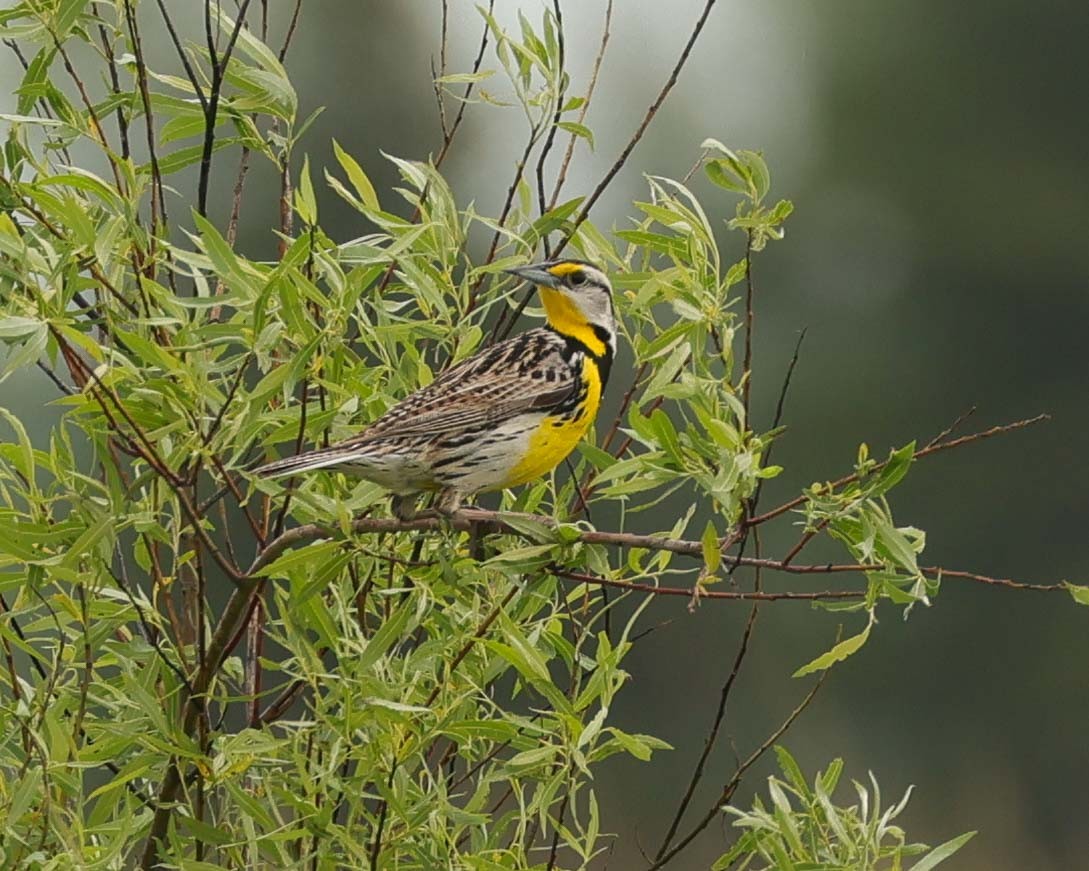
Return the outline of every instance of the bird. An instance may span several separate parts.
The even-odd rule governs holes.
[[[545,310],[545,324],[488,346],[397,403],[358,434],[343,441],[271,462],[253,471],[263,477],[286,477],[323,469],[341,472],[375,483],[392,493],[391,512],[403,522],[414,519],[420,494],[435,492],[434,509],[442,515],[453,515],[467,496],[509,488],[535,480],[553,469],[571,453],[595,419],[617,350],[617,325],[611,285],[604,271],[590,262],[573,259],[551,259],[536,264],[503,270],[536,286]]]

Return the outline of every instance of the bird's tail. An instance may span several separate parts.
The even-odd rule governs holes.
[[[335,467],[350,459],[353,452],[337,446],[318,449],[281,459],[258,467],[253,470],[254,474],[271,478],[304,473],[325,468]]]

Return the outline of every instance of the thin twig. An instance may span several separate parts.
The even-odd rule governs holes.
[[[447,155],[456,133],[461,124],[475,85],[475,81],[469,81],[460,100],[460,105],[448,132],[444,137],[443,145],[434,162],[435,169],[440,166]],[[477,54],[471,68],[471,73],[474,77],[480,70],[488,43],[489,29],[487,22],[485,22]],[[494,9],[495,0],[489,0],[488,7],[488,14],[491,15]]]
[[[732,667],[720,691],[718,706],[702,750],[689,781],[688,786],[678,806],[670,825],[654,858],[659,860],[668,849],[680,825],[698,786],[702,779],[707,761],[717,741],[721,726],[725,718],[729,697],[747,653],[750,641],[759,611],[759,603],[754,603],[751,607]],[[758,573],[755,590],[760,591],[760,577]]]
[[[93,131],[108,160],[117,190],[123,195],[127,190],[117,165],[117,158],[110,145],[85,85],[75,68],[64,45],[50,25],[46,25],[46,30],[52,38],[56,51],[60,56],[64,67],[78,92]]]
[[[645,593],[658,596],[684,597],[689,600],[719,599],[724,600],[755,601],[811,601],[859,599],[866,595],[865,591],[774,592],[756,591],[720,591],[696,586],[684,588],[680,587],[666,587],[651,583],[606,578],[585,573],[553,568],[550,572],[558,577],[583,583]]]
[[[160,168],[158,160],[150,91],[148,83],[147,66],[144,59],[142,41],[132,0],[124,0],[125,17],[134,54],[138,88],[144,113],[144,126],[152,177],[151,216],[151,239],[149,245],[149,254],[154,261],[155,241],[156,235],[167,222],[165,199]]]
[[[960,447],[964,445],[1021,429],[1042,422],[1050,420],[1050,414],[1043,413],[1033,417],[1006,424],[995,426],[988,429],[936,444],[932,443],[914,452],[913,459],[918,459],[938,452]],[[749,525],[757,525],[768,521],[804,504],[809,498],[803,494],[763,514],[750,518],[745,522]],[[858,473],[852,473],[830,483],[834,489],[858,480]],[[871,469],[870,474],[881,470],[888,462],[887,460],[879,463]]]
[[[565,48],[561,0],[553,0],[553,8],[556,24],[558,55],[558,70],[556,76],[558,91],[555,95],[555,107],[551,123],[543,146],[538,156],[536,167],[536,177],[539,212],[542,217],[548,212],[546,201],[544,176],[546,159],[554,144],[562,114],[565,92],[564,84]],[[550,244],[546,233],[541,239],[546,260],[551,256]]]
[[[203,113],[208,113],[208,102],[203,89],[190,62],[189,55],[185,50],[166,7],[164,0],[156,0],[162,18],[187,78],[194,90]]]
[[[976,412],[977,406],[972,406],[957,417],[949,426],[944,429],[929,442],[925,447],[930,448],[940,443],[957,429],[970,417]]]
[[[750,411],[752,388],[752,356],[754,344],[753,332],[755,319],[754,302],[755,293],[752,269],[752,235],[751,231],[746,234],[746,246],[744,259],[745,265],[746,286],[745,299],[745,334],[743,360],[742,402],[745,414],[743,425],[745,429],[751,432]]]
[[[440,167],[448,154],[455,135],[461,124],[476,82],[469,81],[460,100],[459,108],[449,129],[444,135],[442,146],[433,163],[435,170]],[[489,27],[487,21],[485,21],[477,54],[471,69],[471,73],[474,77],[479,71],[488,45]],[[392,258],[375,292],[380,296],[389,284],[397,267],[397,260]],[[431,185],[425,185],[409,220],[410,223],[415,223],[420,217]],[[488,15],[492,15],[495,0],[489,0]]]
[[[775,745],[810,704],[823,684],[831,670],[826,670],[821,672],[815,684],[798,706],[794,708],[781,725],[743,762],[737,768],[734,774],[723,788],[718,799],[701,820],[674,847],[656,859],[645,871],[657,871],[669,862],[695,839],[721,812],[721,808],[730,801],[745,774],[771,747]]]
[[[223,54],[218,56],[211,34],[210,23],[210,0],[206,0],[205,6],[206,29],[208,37],[208,45],[212,66],[212,75],[207,103],[204,108],[205,126],[198,186],[197,211],[203,216],[207,216],[207,201],[212,155],[214,149],[216,118],[226,69],[229,64],[235,45],[245,20],[250,0],[243,0]]]
[[[246,639],[246,669],[244,677],[243,694],[247,699],[249,710],[247,721],[250,728],[259,728],[262,722],[260,712],[261,679],[262,675],[261,662],[264,634],[264,598],[258,595],[247,624]]]
[[[68,396],[74,395],[75,391],[68,385],[61,381],[54,371],[41,360],[35,360],[36,365],[53,383],[61,392]]]
[[[278,59],[281,63],[285,60],[287,53],[296,31],[301,12],[302,0],[296,0],[295,4],[284,39],[278,54]]]
[[[610,29],[613,7],[613,0],[608,0],[604,20],[602,35],[598,51],[593,64],[591,75],[586,94],[577,119],[577,124],[583,124],[595,91],[601,66],[610,37]],[[556,207],[572,159],[578,136],[573,132],[569,137],[566,149],[558,171],[554,188],[548,208],[550,210]]]
[[[578,229],[588,216],[590,211],[626,162],[675,85],[682,70],[717,0],[707,0],[692,32],[666,82],[627,144],[606,174],[583,204],[570,230],[558,247],[555,253],[562,251]]]
[[[148,620],[143,607],[138,602],[123,576],[115,572],[108,563],[105,567],[119,589],[123,592],[136,613],[138,621],[143,629],[146,641],[152,645],[161,661],[179,680],[181,685],[191,692],[192,688],[189,682],[188,676],[177,663],[173,662],[159,644],[159,634]]]
[[[112,44],[104,24],[98,23],[98,31],[103,51],[103,56],[106,61],[110,82],[111,93],[116,96],[121,96],[120,81]],[[125,116],[123,106],[119,104],[115,111],[121,148],[120,154],[123,160],[129,159],[131,151],[128,133],[128,122]]]
[[[771,427],[772,431],[776,430],[782,422],[786,400],[792,378],[800,356],[801,347],[807,332],[807,328],[803,328],[800,332],[793,353],[782,382]],[[753,495],[748,504],[747,509],[748,516],[752,516],[756,512],[767,478],[761,478],[758,482]],[[762,466],[767,467],[771,465],[771,458],[778,439],[774,439],[769,445],[762,458]],[[784,558],[784,562],[788,563],[792,561],[794,555]],[[741,537],[744,541],[744,530]],[[743,524],[746,530],[748,524]]]
[[[446,77],[447,69],[446,57],[448,30],[448,0],[440,0],[441,4],[440,60],[439,68],[436,73],[432,57],[432,71],[433,87],[439,113],[440,126],[444,142],[448,139],[449,135],[446,116],[442,78]]]
[[[516,164],[514,176],[508,188],[505,200],[496,223],[497,228],[494,233],[487,253],[481,265],[487,265],[493,261],[501,239],[501,230],[512,208],[516,192],[533,148],[539,139],[541,131],[540,126],[532,126],[528,139],[521,155]],[[487,275],[483,272],[470,290],[468,302],[462,316],[465,317],[472,312],[479,300],[479,290]],[[507,311],[505,309],[492,332],[493,343],[501,331]],[[527,293],[527,297],[532,292],[532,288]]]

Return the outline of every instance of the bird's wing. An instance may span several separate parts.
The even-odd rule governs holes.
[[[564,358],[562,340],[545,330],[532,330],[493,346],[450,370],[430,385],[408,396],[357,436],[341,444],[345,446],[407,436],[439,435],[497,425],[510,418],[529,411],[544,411],[561,405],[579,390],[579,376]]]

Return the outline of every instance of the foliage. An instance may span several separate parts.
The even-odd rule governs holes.
[[[584,868],[606,848],[592,772],[616,753],[644,760],[667,745],[651,736],[623,733],[608,720],[649,594],[622,613],[603,587],[690,577],[692,600],[752,596],[714,586],[742,564],[762,485],[781,471],[767,460],[779,422],[759,431],[749,418],[754,255],[781,237],[792,204],[768,199],[771,175],[760,153],[703,143],[709,205],[732,208],[733,255],[691,180],[652,176],[632,224],[610,235],[586,218],[593,198],[560,199],[565,163],[548,197],[540,167],[559,130],[580,148],[594,144],[584,116],[590,95],[571,96],[557,16],[509,31],[487,12],[484,27],[500,71],[437,72],[444,143],[433,162],[392,157],[401,187],[379,191],[351,152],[335,144],[336,166],[318,168],[296,152],[308,125],[283,63],[294,22],[277,52],[240,5],[237,21],[207,2],[209,40],[184,41],[150,3],[36,0],[0,12],[0,33],[26,62],[7,127],[0,178],[0,338],[7,347],[0,380],[36,364],[60,391],[47,439],[31,441],[25,420],[2,410],[11,439],[0,447],[0,632],[8,681],[0,713],[4,864],[28,867],[271,867]],[[541,250],[567,249],[610,270],[633,376],[613,387],[620,407],[581,448],[571,469],[502,496],[499,532],[485,537],[432,523],[381,526],[387,498],[377,486],[325,473],[281,486],[249,474],[253,461],[344,438],[448,366],[510,331],[525,302],[503,268],[536,258]],[[808,531],[840,540],[867,584],[822,604],[866,611],[866,629],[801,670],[819,672],[863,645],[882,600],[908,608],[938,592],[918,560],[923,534],[894,524],[886,497],[917,456],[910,444],[879,464],[862,454],[850,481],[816,485],[794,503]],[[523,111],[530,131],[505,203],[493,212],[458,202],[439,168],[463,115],[445,116],[450,97]],[[270,161],[281,181],[277,258],[254,260],[235,243],[250,161]],[[322,228],[323,181],[366,222],[368,233],[344,242]],[[240,160],[229,216],[209,214],[209,178],[225,178],[228,154]],[[175,75],[167,58],[145,58],[142,32],[166,25],[185,75]],[[866,810],[841,812],[842,826],[868,826]],[[588,509],[613,528],[595,539]],[[659,534],[622,549],[629,530]]]
[[[750,811],[729,807],[725,811],[734,817],[734,826],[742,832],[732,848],[713,865],[713,871],[751,869],[755,871],[847,871],[854,869],[903,869],[904,858],[921,857],[909,866],[912,871],[929,871],[954,854],[975,835],[972,831],[931,849],[922,844],[908,844],[904,831],[892,822],[904,811],[913,790],[909,789],[895,806],[882,808],[880,787],[870,773],[872,792],[857,781],[851,781],[859,802],[845,807],[836,806],[832,800],[843,770],[843,760],[836,759],[808,785],[794,759],[783,747],[775,747],[784,779],[772,776],[767,779],[768,802],[757,796]]]

